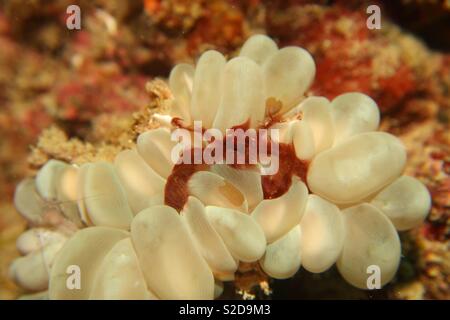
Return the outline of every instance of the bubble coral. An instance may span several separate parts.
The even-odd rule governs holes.
[[[244,44],[238,56],[228,61],[217,51],[206,51],[195,65],[179,64],[170,72],[169,85],[173,96],[170,114],[154,114],[161,126],[140,134],[135,149],[120,152],[113,163],[98,162],[75,166],[56,160],[48,161],[34,178],[24,180],[17,188],[14,201],[18,210],[34,227],[20,236],[16,245],[24,255],[11,265],[11,275],[23,287],[36,291],[48,290],[49,298],[56,299],[211,299],[220,295],[222,281],[232,281],[240,262],[259,262],[263,271],[272,278],[281,279],[292,277],[301,266],[313,273],[323,272],[336,263],[339,272],[348,282],[359,288],[367,289],[368,267],[376,264],[381,270],[381,285],[385,285],[394,277],[400,261],[401,247],[397,231],[411,228],[421,223],[430,209],[430,197],[426,188],[417,179],[402,175],[406,160],[406,152],[401,142],[393,135],[377,131],[380,117],[377,105],[369,96],[355,92],[343,94],[330,101],[322,97],[304,97],[315,75],[315,64],[309,52],[297,47],[278,48],[274,41],[264,35],[255,35]],[[280,168],[273,176],[262,176],[260,165],[233,166],[225,164],[174,164],[170,156],[176,142],[171,140],[171,131],[179,127],[190,128],[194,120],[201,120],[205,129],[216,128],[222,131],[236,127],[278,129]],[[81,289],[72,291],[67,287],[68,269],[73,264],[81,269]]]

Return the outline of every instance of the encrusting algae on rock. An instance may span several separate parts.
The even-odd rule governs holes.
[[[136,145],[116,153],[113,161],[89,161],[80,165],[52,159],[46,162],[34,178],[27,179],[18,185],[15,196],[16,209],[30,222],[31,228],[18,239],[18,247],[24,257],[16,259],[11,266],[11,276],[25,289],[44,292],[51,299],[212,299],[220,296],[224,282],[236,280],[238,270],[247,264],[258,264],[262,271],[271,278],[284,279],[292,277],[302,266],[313,274],[323,272],[335,264],[343,278],[355,287],[368,289],[368,269],[379,267],[381,287],[393,279],[399,265],[401,251],[398,233],[421,223],[430,210],[430,194],[418,179],[402,175],[406,161],[406,153],[401,141],[391,134],[377,131],[380,119],[377,104],[368,96],[355,92],[342,94],[330,101],[326,97],[304,96],[315,75],[315,63],[307,51],[297,47],[278,48],[273,40],[262,34],[248,38],[237,57],[227,61],[221,53],[211,50],[201,56],[196,65],[180,64],[173,68],[168,81],[170,92],[158,91],[167,97],[170,104],[167,108],[155,109],[149,115],[152,125],[148,128],[137,120],[135,129],[138,133]],[[269,149],[270,157],[279,156],[279,169],[274,175],[264,175],[261,164],[244,165],[175,163],[171,156],[176,143],[170,138],[173,131],[181,128],[193,133],[194,121],[202,121],[202,131],[217,129],[223,133],[230,129],[277,129],[277,134],[270,140],[280,150]],[[74,265],[81,269],[81,290],[70,290],[67,286],[68,268]]]

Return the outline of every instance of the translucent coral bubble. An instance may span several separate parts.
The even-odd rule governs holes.
[[[133,215],[126,196],[125,191],[114,169],[113,165],[105,162],[98,162],[90,165],[82,182],[83,196],[85,207],[90,219],[94,225],[114,227],[128,229],[132,219]]]
[[[215,229],[223,239],[227,247],[235,258],[245,262],[252,262],[258,260],[264,253],[266,246],[266,241],[263,230],[261,228],[248,214],[242,213],[235,210],[220,207],[208,206],[206,210],[209,220]]]
[[[338,208],[333,204],[323,199],[316,195],[309,195],[305,211],[301,221],[302,235],[302,264],[305,269],[311,272],[316,273],[324,272],[335,263],[342,249],[344,235],[344,231],[342,218],[342,214]]]
[[[300,104],[299,108],[303,115],[302,121],[306,122],[311,129],[314,141],[314,151],[318,153],[331,147],[334,140],[334,126],[332,118],[330,102],[325,97],[309,97]]]
[[[78,181],[78,168],[58,160],[51,159],[39,170],[36,176],[36,189],[39,194],[46,204],[48,206],[58,207],[58,211],[61,210],[64,216],[79,227],[82,225],[76,202],[80,198],[77,187]]]
[[[106,255],[117,242],[129,236],[128,232],[117,229],[105,227],[90,227],[81,230],[74,234],[65,244],[55,259],[51,272],[49,287],[49,295],[50,299],[63,299],[72,300],[88,299],[92,289],[97,270]],[[67,285],[67,280],[69,275],[67,271],[70,266],[77,266],[82,273],[80,277],[80,289],[70,290]]]
[[[304,93],[309,87],[315,75],[315,64],[313,59],[307,51],[298,47],[285,47],[274,54],[266,60],[263,66],[264,72],[264,80],[266,91],[266,98],[274,98],[282,102],[282,106],[281,113],[286,112],[299,103]]]
[[[191,110],[192,121],[201,120],[204,128],[211,128],[222,98],[223,93],[223,79],[222,74],[224,71],[226,60],[222,54],[213,50],[209,50],[202,54],[196,66],[193,85],[192,99],[190,104]]]
[[[79,196],[77,202],[77,204],[81,219],[83,223],[89,226],[93,225],[92,224],[92,223],[88,215],[88,214],[85,202],[83,197],[84,193],[84,181],[86,180],[86,176],[89,168],[92,165],[89,163],[84,163],[79,169],[78,179],[77,186],[77,193]]]
[[[27,230],[19,236],[16,242],[16,246],[19,251],[23,254],[28,254],[28,253],[42,249],[45,246],[51,243],[64,243],[67,238],[65,235],[60,232],[44,228],[33,228],[28,230]]]
[[[263,200],[255,209],[251,214],[252,218],[260,225],[263,230],[268,243],[271,243],[281,237],[299,223],[303,215],[307,200],[308,190],[304,183],[297,178],[293,177],[292,185],[286,193],[279,198]]]
[[[374,131],[378,129],[380,117],[378,107],[374,100],[364,94],[356,92],[351,92],[340,95],[333,99],[331,109],[333,118],[335,133],[335,145],[343,141],[347,138],[356,134],[364,132]]]
[[[68,165],[62,161],[51,159],[38,171],[36,178],[36,188],[39,193],[44,199],[53,201],[57,199],[57,190],[58,182],[61,171],[67,167]]]
[[[133,300],[137,299],[141,300],[156,299],[156,296],[147,289],[146,283],[130,238],[126,238],[117,242],[107,254],[99,266],[93,281],[94,283],[89,298],[96,300]]]
[[[167,206],[156,206],[141,211],[134,219],[131,225],[131,233],[133,242],[149,289],[162,299],[212,299],[214,294],[214,279],[211,271],[194,242],[185,223],[175,210]]]
[[[246,200],[242,193],[231,183],[226,180],[222,177],[214,173],[205,171],[196,172],[189,180],[188,185],[189,193],[202,201],[205,205],[220,206],[220,207],[233,208],[246,213],[248,209],[248,205]]]
[[[337,262],[338,269],[341,274],[348,282],[357,287],[363,289],[368,289],[368,281],[373,265],[380,270],[380,285],[382,286],[389,282],[394,276],[397,270],[400,260],[400,241],[397,233],[394,227],[387,217],[377,208],[369,204],[365,203],[343,210],[345,234],[343,249],[341,254]]]
[[[300,226],[296,226],[282,237],[274,242],[268,245],[264,257],[260,260],[260,264],[263,270],[270,276],[276,279],[286,279],[291,277],[299,270],[301,263],[301,234],[302,234]]]
[[[312,159],[315,153],[315,145],[313,132],[310,126],[307,121],[295,119],[289,121],[276,123],[269,128],[277,130],[278,135],[274,137],[270,137],[276,142],[279,143],[292,144],[294,147],[295,153],[297,157],[302,160],[308,160]]]
[[[270,37],[263,35],[254,35],[247,40],[242,47],[240,51],[240,56],[247,57],[253,60],[257,63],[261,65],[269,58],[277,52],[278,48],[276,44]]]
[[[49,281],[49,270],[58,252],[64,243],[64,241],[47,244],[39,250],[30,253],[25,256],[15,259],[10,267],[10,276],[22,287],[28,290],[34,291],[38,291],[47,289]]]
[[[82,225],[82,221],[80,213],[77,204],[78,199],[82,197],[78,192],[79,176],[80,172],[79,168],[71,165],[67,165],[61,170],[58,178],[56,182],[56,196],[58,204],[62,211],[65,217],[69,219],[72,222],[76,224],[76,226],[81,227]]]
[[[418,180],[412,177],[402,176],[382,190],[370,203],[381,210],[393,223],[397,229],[403,231],[414,227],[423,222],[429,211],[431,206],[431,197],[426,187]]]
[[[314,134],[310,126],[306,121],[297,120],[293,122],[291,129],[292,133],[292,140],[297,158],[304,160],[311,160],[316,153],[316,149],[314,137]]]
[[[22,216],[35,225],[39,225],[43,223],[43,212],[45,204],[44,202],[38,194],[35,187],[35,179],[25,179],[20,182],[16,188],[14,196],[14,203],[15,207]]]
[[[165,180],[152,169],[135,150],[124,150],[117,155],[114,161],[114,165],[122,185],[126,192],[127,198],[134,213],[136,214],[150,205],[156,197],[161,197],[164,192]]]
[[[248,209],[253,210],[256,205],[263,200],[263,192],[262,188],[260,171],[256,168],[243,170],[235,169],[227,165],[222,164],[218,164],[211,167],[211,171],[219,175],[232,184],[242,193],[246,200],[248,204]]]
[[[175,66],[172,70],[169,77],[169,86],[174,97],[174,103],[170,111],[173,117],[177,117],[183,119],[187,123],[191,123],[191,118],[190,101],[191,101],[194,77],[195,68],[191,65],[182,63]]]
[[[194,197],[189,197],[188,201],[182,211],[182,214],[192,235],[204,258],[212,270],[216,278],[222,279],[221,275],[233,273],[237,270],[237,263],[227,248],[224,242],[208,220],[204,206],[199,200]]]
[[[172,141],[170,131],[164,128],[159,128],[147,131],[139,135],[137,141],[137,150],[139,154],[153,170],[165,179],[169,176],[175,163],[172,160],[171,155],[172,149],[176,146],[176,142]]]
[[[406,153],[401,141],[392,135],[382,132],[371,132],[355,135],[341,144],[317,155],[310,164],[307,177],[308,185],[311,191],[335,203],[355,203],[376,192],[400,176],[404,168],[406,160]]]
[[[264,118],[265,112],[264,87],[262,69],[253,60],[243,57],[238,57],[229,61],[226,65],[223,72],[223,94],[221,103],[214,121],[213,127],[224,132],[226,129],[245,124],[248,120],[250,127],[254,128],[259,125],[261,125]]]

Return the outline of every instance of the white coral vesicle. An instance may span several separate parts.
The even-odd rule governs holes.
[[[163,189],[166,181],[149,166],[146,163],[136,150],[127,150],[118,154],[114,161],[114,165],[120,180],[125,190],[129,204],[134,214],[136,214],[153,204],[163,204]]]
[[[333,202],[342,204],[360,202],[400,176],[405,165],[406,159],[406,152],[401,142],[390,134],[382,132],[369,132],[353,136],[335,147],[318,154],[312,161],[309,168],[307,181],[311,191]]]
[[[260,264],[263,270],[270,276],[277,279],[286,279],[292,277],[297,272],[301,265],[302,255],[301,249],[302,245],[302,231],[299,225],[297,225],[288,232],[281,238],[272,243],[268,244],[266,250],[264,257],[260,260]]]
[[[37,194],[35,183],[35,179],[28,178],[21,181],[17,186],[15,191],[14,200],[14,204],[18,212],[28,221],[34,225],[41,225],[43,221],[43,208],[45,204],[44,200]]]
[[[165,179],[170,175],[173,164],[171,160],[171,155],[172,149],[176,146],[176,142],[172,141],[171,138],[170,131],[165,128],[158,128],[158,129],[147,131],[139,136],[137,142],[137,150],[139,154],[153,170],[163,178]]]
[[[268,199],[261,201],[251,214],[252,216],[261,227],[263,229],[267,242],[271,243],[283,236],[296,225],[300,223],[303,215],[307,200],[308,192],[307,188],[304,183],[295,177],[294,176],[292,184],[288,191],[280,197],[275,199]]]
[[[190,179],[187,188],[188,188],[189,194],[199,199],[206,205],[211,206],[215,206],[238,209],[243,212],[248,212],[248,205],[246,200],[242,193],[232,184],[219,175],[208,171],[197,171]]]
[[[249,58],[255,61],[257,64],[262,65],[268,58],[272,56],[278,51],[278,47],[276,43],[270,38],[266,36],[262,35],[255,35],[247,40],[244,44],[240,51],[240,56]]]
[[[193,85],[193,81],[195,69],[192,65],[183,63],[175,66],[172,70],[169,77],[169,86],[173,92],[177,93],[175,97],[174,96],[174,101],[170,112],[172,116],[177,116],[189,123],[191,122],[190,102],[192,94]]]
[[[421,182],[414,178],[406,176],[402,176],[395,181],[380,192],[370,203],[379,208],[392,222],[398,231],[407,230],[422,222],[425,218],[431,207],[431,198],[429,192]]]
[[[314,194],[309,194],[306,209],[300,224],[302,228],[302,266],[307,270],[314,273],[319,273],[325,271],[335,263],[342,250],[344,235],[344,227],[341,213],[337,206]]]
[[[191,196],[181,213],[184,218],[193,237],[195,242],[204,258],[213,272],[216,279],[225,281],[234,279],[234,274],[238,267],[236,260],[231,254],[224,242],[222,238],[213,226],[207,215],[204,205],[196,198]]]
[[[376,131],[379,125],[380,117],[378,108],[375,102],[368,96],[357,92],[353,92],[339,95],[332,101],[331,110],[334,122],[334,144],[337,144],[349,137],[359,133],[365,132]]]
[[[97,300],[104,299],[114,300],[135,299],[156,299],[156,296],[148,290],[137,256],[130,238],[125,238],[116,243],[104,258],[102,262],[97,269],[93,287],[88,298]]]
[[[214,299],[223,292],[223,281],[233,281],[238,270],[249,263],[259,263],[263,272],[272,278],[285,279],[293,276],[301,266],[313,273],[324,272],[335,264],[343,277],[355,287],[367,289],[368,267],[375,266],[381,270],[381,285],[388,283],[395,275],[400,259],[400,241],[396,230],[407,230],[420,224],[430,210],[430,196],[424,185],[415,178],[402,176],[406,161],[406,152],[400,140],[387,133],[377,131],[380,120],[378,106],[369,96],[355,92],[343,94],[330,101],[324,97],[304,96],[315,75],[315,62],[306,50],[295,47],[279,48],[268,36],[255,35],[244,44],[239,55],[228,61],[217,51],[205,51],[196,65],[180,64],[174,67],[167,80],[172,94],[168,114],[153,114],[153,120],[161,125],[140,134],[133,149],[120,152],[112,163],[96,162],[75,166],[56,160],[47,161],[34,178],[25,179],[17,186],[14,202],[17,209],[33,227],[18,238],[17,245],[23,256],[13,262],[9,272],[18,284],[30,291],[46,291],[50,299]],[[263,164],[198,163],[188,164],[179,161],[188,149],[179,149],[171,134],[178,128],[189,130],[188,139],[195,139],[195,122],[202,121],[202,129],[215,129],[222,134],[233,128],[276,129],[271,141],[277,148],[270,156],[279,158],[279,170],[271,175],[264,175]],[[70,290],[67,285],[68,268],[75,265],[81,269],[80,290]]]
[[[286,112],[299,103],[312,81],[315,75],[315,64],[313,59],[307,51],[301,48],[295,47],[286,47],[281,49],[268,58],[262,66],[264,71],[264,81],[266,92],[266,98],[274,97],[282,102],[282,108],[281,112]]]
[[[64,244],[64,249],[59,252],[53,264],[50,274],[50,280],[48,285],[49,297],[53,299],[89,299],[93,287],[97,285],[94,280],[96,279],[98,269],[107,255],[117,242],[128,237],[129,233],[120,229],[100,226],[83,228],[76,233]],[[70,266],[78,266],[81,272],[79,289],[75,290],[70,290],[67,285],[68,274],[67,271]]]
[[[222,99],[216,114],[213,127],[225,132],[225,130],[234,126],[242,124],[249,120],[251,127],[255,127],[263,122],[265,109],[263,74],[261,68],[253,60],[243,57],[237,57],[230,60],[225,66],[222,75],[223,86]]]
[[[141,211],[134,219],[131,226],[131,235],[147,285],[160,299],[212,299],[214,292],[214,278],[211,270],[192,239],[186,223],[174,209],[167,206],[155,206]]]
[[[344,227],[346,231],[344,241],[342,252],[337,262],[337,267],[343,277],[350,283],[358,288],[367,289],[368,271],[370,266],[376,266],[380,271],[380,285],[384,285],[392,279],[396,272],[400,261],[401,249],[399,237],[393,225],[383,213],[373,206],[367,203],[363,203],[343,210]]]
[[[212,225],[223,239],[233,256],[240,261],[247,262],[254,262],[263,256],[266,245],[266,240],[262,229],[250,215],[239,211],[227,208],[211,206],[207,206],[206,211],[207,215]]]
[[[116,171],[113,165],[105,162],[98,162],[89,165],[85,174],[84,179],[81,180],[82,188],[84,192],[82,196],[85,208],[91,222],[95,225],[99,225],[119,228],[124,229],[128,229],[132,219],[133,215],[127,199],[125,191],[119,179]]]
[[[222,54],[213,50],[211,50],[204,53],[200,58],[195,69],[192,91],[191,110],[191,118],[197,120],[201,120],[203,124],[206,128],[210,128],[212,124],[223,95],[223,77],[218,77],[217,75],[222,74],[227,61]]]
[[[320,153],[321,151],[329,149],[332,145],[334,141],[334,125],[331,112],[330,102],[325,97],[309,97],[300,104],[299,109],[302,113],[304,122],[308,124],[312,131],[314,146],[314,150],[315,154]],[[302,145],[298,145],[299,149],[302,150]]]

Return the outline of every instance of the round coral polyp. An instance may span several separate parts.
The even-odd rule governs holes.
[[[228,60],[219,52],[212,50],[203,53],[196,65],[180,64],[174,67],[167,82],[172,94],[168,113],[152,115],[158,126],[140,134],[133,149],[121,151],[112,163],[98,162],[76,165],[50,159],[34,177],[24,180],[16,187],[15,206],[32,227],[21,235],[16,244],[23,256],[14,261],[10,269],[11,276],[26,290],[44,292],[51,299],[214,299],[221,295],[223,282],[232,281],[244,265],[254,264],[263,275],[276,279],[292,278],[302,268],[313,273],[323,273],[335,264],[342,277],[354,287],[369,289],[370,270],[379,269],[379,285],[383,286],[394,278],[400,261],[401,247],[397,230],[406,230],[421,224],[430,209],[430,196],[424,185],[415,178],[402,175],[407,159],[402,142],[391,134],[378,131],[380,116],[376,102],[362,93],[354,92],[343,94],[330,101],[323,97],[305,95],[315,76],[315,62],[307,51],[298,47],[278,48],[273,40],[263,35],[255,35],[247,40],[236,57]],[[240,144],[228,145],[231,130],[255,134]],[[79,283],[67,280],[77,267],[81,272]],[[193,145],[188,148],[174,138],[175,131]],[[268,173],[266,166],[275,163],[275,170]],[[240,153],[245,161],[237,162]]]

